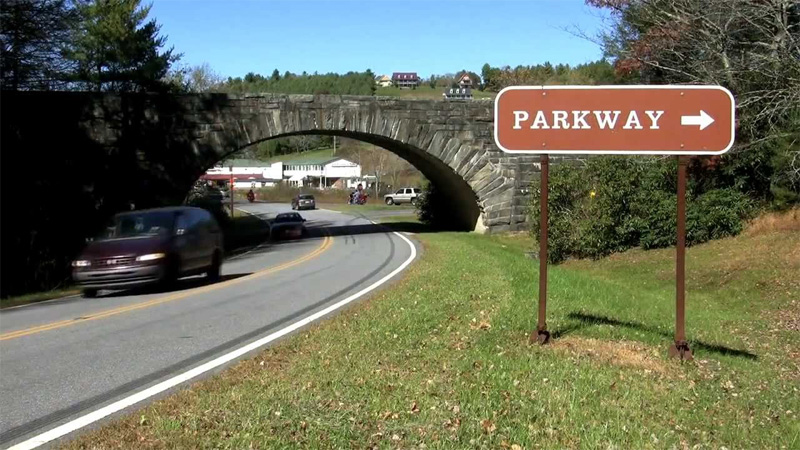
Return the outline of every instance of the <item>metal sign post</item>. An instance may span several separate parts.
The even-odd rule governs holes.
[[[229,188],[230,202],[230,210],[231,218],[235,217],[234,216],[234,185],[233,166],[229,166],[230,172],[230,184]]]
[[[513,86],[501,90],[495,98],[494,123],[494,139],[499,149],[508,154],[541,154],[541,172],[539,302],[536,341],[542,344],[549,342],[550,336],[546,323],[549,154],[678,155],[679,164],[678,177],[676,283],[676,318],[675,341],[668,352],[672,356],[687,360],[692,358],[685,334],[685,202],[687,157],[693,155],[717,155],[725,153],[733,146],[735,134],[735,100],[729,90],[719,86],[677,85],[627,85],[623,86]]]
[[[685,334],[685,230],[686,217],[685,208],[686,180],[686,171],[688,163],[688,157],[678,155],[677,206],[677,234],[676,257],[676,319],[674,344],[669,349],[669,356],[684,360],[693,360],[692,353],[688,345]]]
[[[543,153],[540,160],[541,183],[540,208],[540,241],[539,264],[539,302],[538,311],[537,334],[536,339],[541,346],[550,342],[550,334],[547,329],[546,320],[547,284],[548,242],[548,199],[549,155]]]

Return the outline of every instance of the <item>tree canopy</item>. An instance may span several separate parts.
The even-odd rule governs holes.
[[[220,88],[223,92],[238,93],[269,92],[274,93],[313,94],[364,95],[372,95],[376,92],[375,77],[370,69],[363,72],[349,72],[343,75],[333,73],[308,75],[305,71],[301,76],[287,71],[281,76],[279,70],[275,69],[269,78],[252,72],[247,74],[242,78],[229,78]]]
[[[508,86],[519,85],[586,84],[590,85],[609,84],[614,84],[620,81],[615,73],[613,65],[605,59],[578,65],[573,67],[567,64],[558,64],[554,66],[549,62],[528,66],[520,65],[514,68],[507,66],[501,68],[493,67],[487,63],[482,67],[483,81],[483,88],[492,91],[498,91]]]
[[[160,27],[154,19],[147,20],[151,6],[141,6],[141,0],[74,0],[74,6],[80,19],[73,26],[70,42],[64,53],[65,57],[74,64],[74,69],[69,75],[69,80],[86,90],[107,91],[159,91],[167,89],[170,85],[164,81],[171,65],[179,59],[180,55],[174,53],[172,47],[162,51],[167,39],[159,34]]]
[[[167,76],[171,66],[181,57],[172,48],[164,49],[167,39],[159,34],[160,27],[154,19],[147,20],[151,6],[141,6],[141,0],[3,0],[0,15],[2,22],[2,75],[3,89],[13,90],[42,89],[111,91],[123,92],[134,91],[164,91],[177,87]]]
[[[617,76],[636,82],[650,84],[684,83],[697,84],[718,84],[730,88],[737,100],[737,139],[733,150],[719,158],[709,158],[704,171],[709,174],[704,182],[731,185],[758,197],[784,196],[800,202],[800,3],[790,0],[586,0],[588,4],[610,11],[613,25],[604,33],[602,41],[607,55],[613,59]]]
[[[0,44],[2,44],[2,57],[0,63],[2,70],[2,88],[10,90],[27,90],[31,89],[44,90],[63,88],[60,78],[66,70],[66,62],[62,57],[61,52],[63,43],[68,41],[70,28],[77,19],[75,11],[66,0],[2,0],[0,11]]]

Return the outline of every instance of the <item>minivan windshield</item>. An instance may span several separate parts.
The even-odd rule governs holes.
[[[302,194],[298,196],[300,197],[298,198],[305,200],[313,200],[315,196],[307,194]]]
[[[168,235],[172,230],[174,223],[174,213],[162,211],[149,211],[151,212],[133,213],[126,213],[115,216],[97,240],[119,239],[151,236]]]

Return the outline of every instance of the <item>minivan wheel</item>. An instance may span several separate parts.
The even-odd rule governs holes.
[[[388,198],[386,198],[385,203],[388,205],[393,205],[394,203],[393,199],[390,197]]]
[[[413,198],[410,203],[414,206],[418,205],[417,204],[417,199],[415,198]]]
[[[85,298],[93,298],[97,297],[98,291],[97,289],[84,289],[82,292],[82,296]]]
[[[207,272],[207,276],[209,280],[216,281],[220,279],[221,275],[221,257],[219,251],[215,251],[215,252],[212,258],[212,264]]]

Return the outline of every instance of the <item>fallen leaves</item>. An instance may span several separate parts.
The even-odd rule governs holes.
[[[485,419],[480,422],[481,426],[482,429],[484,433],[489,434],[493,433],[496,429],[496,425],[490,420],[489,419]]]

